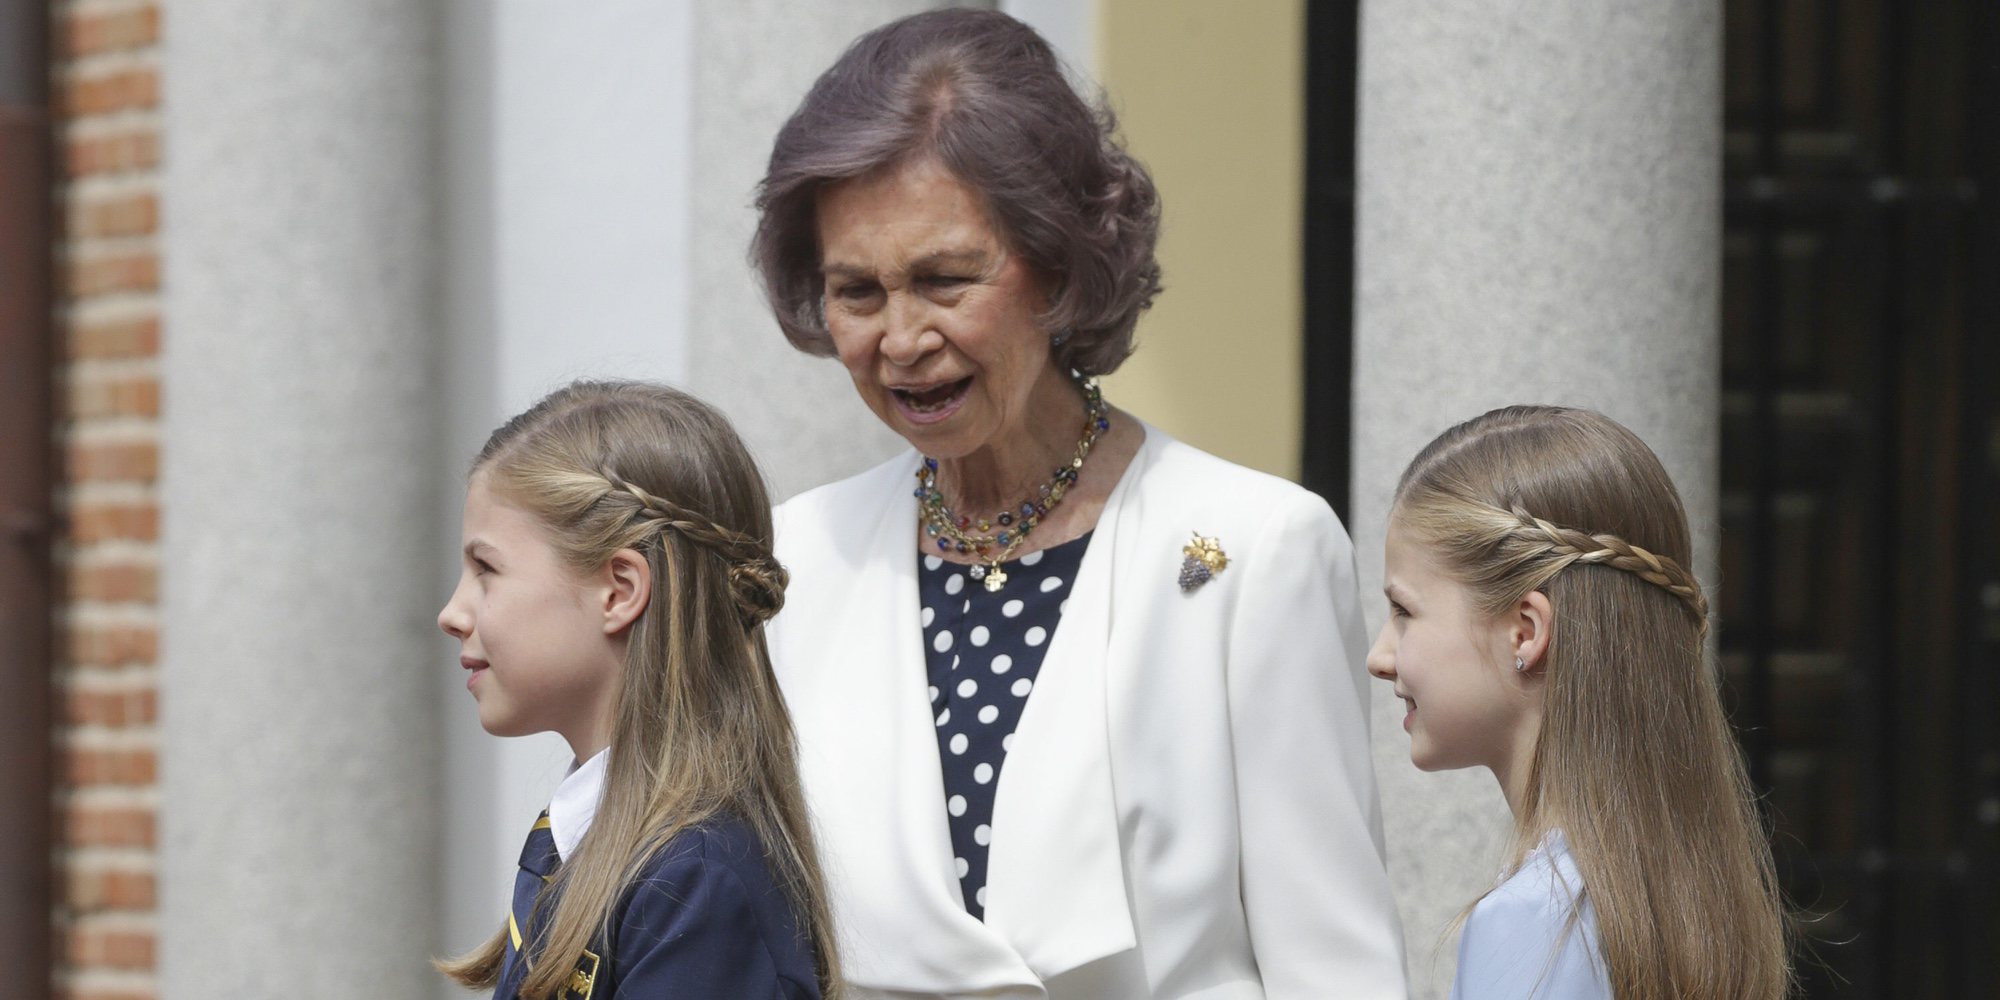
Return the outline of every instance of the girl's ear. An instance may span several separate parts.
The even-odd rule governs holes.
[[[646,557],[631,549],[622,549],[613,554],[604,571],[603,626],[606,635],[621,633],[640,617],[649,605],[651,581],[650,567]]]
[[[1514,610],[1511,637],[1515,657],[1524,673],[1536,673],[1546,653],[1552,636],[1553,608],[1546,594],[1538,590],[1529,593],[1518,602]]]

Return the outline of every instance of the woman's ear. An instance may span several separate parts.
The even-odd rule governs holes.
[[[1529,593],[1518,602],[1514,610],[1510,637],[1513,647],[1513,655],[1521,670],[1526,673],[1536,673],[1545,657],[1552,637],[1553,619],[1553,607],[1546,594],[1538,590]]]
[[[630,627],[649,606],[651,581],[650,566],[645,556],[630,548],[615,552],[604,569],[603,627],[606,635],[615,635]]]

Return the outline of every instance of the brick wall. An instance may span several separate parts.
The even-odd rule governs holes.
[[[51,6],[53,65],[60,161],[56,402],[62,477],[55,500],[67,526],[59,543],[56,684],[61,710],[57,720],[56,996],[68,1000],[149,1000],[156,996],[157,625],[159,351],[159,7],[145,0],[58,0]]]

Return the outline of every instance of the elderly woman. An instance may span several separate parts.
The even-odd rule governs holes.
[[[912,447],[876,469],[804,494],[779,508],[778,553],[793,577],[771,650],[792,707],[852,995],[865,998],[1402,998],[1401,941],[1383,865],[1365,707],[1364,640],[1348,537],[1323,500],[1291,484],[1203,454],[1107,404],[1095,383],[1130,354],[1135,322],[1158,290],[1156,195],[1147,173],[1113,141],[1110,114],[1090,109],[1067,85],[1048,45],[1030,29],[999,13],[951,9],[902,19],[861,38],[818,81],[777,137],[758,201],[762,216],[753,251],[781,328],[798,349],[840,359],[863,402]]]

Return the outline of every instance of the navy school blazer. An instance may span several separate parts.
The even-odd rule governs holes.
[[[613,915],[611,940],[593,942],[558,995],[562,1000],[734,1000],[819,1000],[816,956],[784,892],[770,877],[760,840],[748,825],[735,818],[720,817],[675,835],[648,863],[641,877],[621,896]],[[523,932],[532,953],[552,904],[545,898]],[[495,1000],[512,1000],[525,973],[520,969],[496,986]]]

